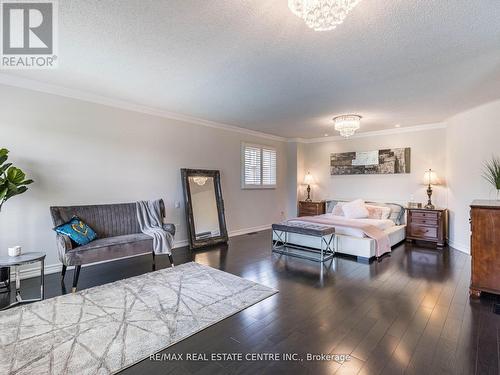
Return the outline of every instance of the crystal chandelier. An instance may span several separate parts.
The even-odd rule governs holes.
[[[356,130],[360,129],[360,122],[362,117],[358,115],[341,115],[333,118],[335,130],[339,131],[341,136],[347,138],[355,134]]]
[[[349,13],[361,0],[288,0],[288,6],[293,13],[304,20],[309,27],[317,31],[326,31],[335,29],[336,26],[341,24]]]
[[[193,181],[198,185],[203,187],[208,179],[207,177],[197,176],[198,177],[193,177]]]

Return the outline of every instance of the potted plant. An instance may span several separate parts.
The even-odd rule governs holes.
[[[494,186],[496,190],[496,199],[499,200],[500,198],[500,157],[492,156],[491,160],[484,163],[484,167],[483,174],[484,179]]]
[[[33,183],[33,180],[27,179],[25,173],[20,169],[12,165],[12,163],[7,163],[9,150],[2,148],[0,150],[0,212],[4,203],[11,198],[17,195],[19,195],[27,191],[28,189],[27,185]],[[0,271],[0,282],[5,282],[8,278],[8,268],[2,268]]]

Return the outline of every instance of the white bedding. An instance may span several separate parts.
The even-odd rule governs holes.
[[[362,223],[374,226],[383,231],[384,231],[395,226],[395,224],[392,220],[386,219],[370,219],[348,219],[347,220],[352,221],[358,223]],[[335,226],[335,233],[339,235],[345,235],[354,237],[359,238],[366,238],[366,237],[363,231],[359,229],[353,228],[339,227]],[[326,218],[339,218],[343,220],[346,220],[344,216],[338,216],[331,214],[319,215]],[[300,218],[296,219],[300,221]]]

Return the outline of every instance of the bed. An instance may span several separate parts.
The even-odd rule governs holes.
[[[377,255],[377,245],[375,240],[366,236],[362,231],[356,228],[336,227],[335,232],[334,246],[335,252],[357,257],[358,260],[365,261],[369,260]],[[389,207],[391,211],[388,219],[352,219],[362,223],[372,225],[381,230],[386,234],[392,247],[405,240],[406,234],[405,215],[405,211],[404,207],[396,203],[365,202],[370,205],[384,207]],[[320,250],[321,248],[321,242],[317,237],[294,233],[288,233],[288,243],[303,247]],[[326,215],[319,215],[326,217],[330,216],[335,217],[333,214],[334,208],[339,202],[346,202],[339,200],[330,200],[326,202]],[[280,234],[279,232],[273,232],[273,241],[278,241]],[[301,221],[301,218],[296,219]]]

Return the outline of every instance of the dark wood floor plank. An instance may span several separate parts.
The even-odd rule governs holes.
[[[400,340],[399,338],[386,333],[383,338],[379,342],[369,356],[365,361],[359,372],[360,375],[368,375],[379,374],[387,364],[391,357]]]

